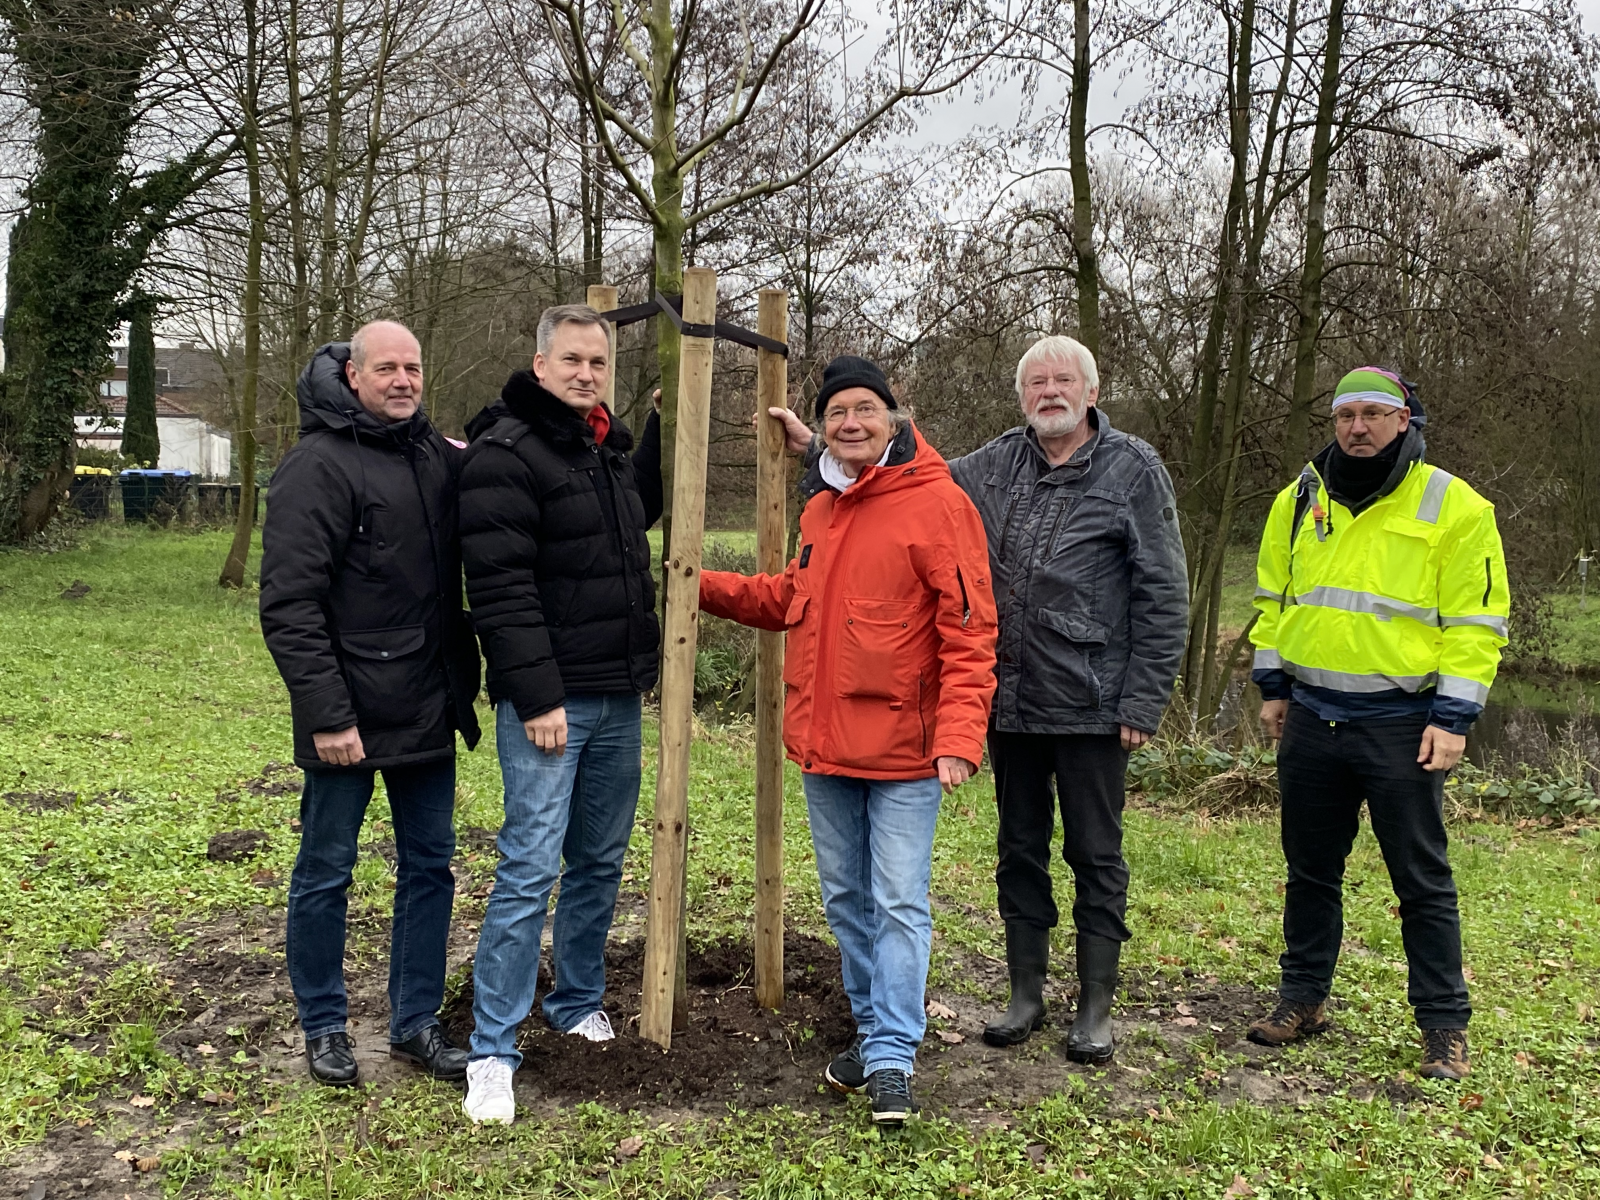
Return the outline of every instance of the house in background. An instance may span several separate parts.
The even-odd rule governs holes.
[[[164,396],[157,396],[157,429],[160,446],[158,468],[165,470],[186,470],[204,479],[227,480],[231,473],[232,444],[230,434],[213,426],[197,414],[188,411]],[[79,413],[73,418],[78,446],[120,451],[126,407],[126,367],[118,369],[122,380],[110,380],[107,384],[121,384],[123,394],[106,396],[107,412],[103,415]]]
[[[219,411],[224,388],[220,369],[210,353],[196,349],[191,342],[172,347],[156,347],[157,427],[160,451],[157,467],[164,470],[187,470],[204,479],[225,480],[230,479],[232,452],[231,433],[212,424],[202,412]],[[106,414],[79,413],[73,418],[78,445],[120,452],[127,394],[127,346],[113,346],[114,366],[100,386]]]

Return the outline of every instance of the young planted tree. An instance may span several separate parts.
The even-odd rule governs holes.
[[[885,120],[900,105],[947,92],[972,76],[1012,37],[1021,12],[991,9],[986,0],[912,0],[891,9],[889,34],[876,58],[852,77],[846,69],[845,49],[854,32],[821,0],[688,0],[676,9],[670,0],[621,0],[609,7],[570,0],[539,0],[557,56],[556,70],[590,115],[572,133],[584,145],[596,134],[607,161],[650,229],[654,289],[666,295],[681,294],[686,248],[716,218],[802,182]],[[833,138],[797,160],[775,161],[759,152],[763,143],[779,136],[806,84],[816,76],[828,81],[845,116]],[[675,438],[680,340],[674,327],[656,320],[663,445],[672,446]],[[529,39],[509,10],[500,22],[506,47],[521,57]],[[672,495],[672,456],[663,455],[665,494]],[[822,39],[836,40],[837,52],[823,50]],[[757,161],[765,168],[752,175],[748,167]]]
[[[153,468],[158,464],[160,452],[156,405],[156,374],[153,329],[153,300],[142,292],[136,291],[128,306],[130,319],[127,371],[127,388],[121,453],[142,467]]]

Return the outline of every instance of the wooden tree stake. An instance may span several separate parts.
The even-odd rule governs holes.
[[[607,327],[610,344],[610,368],[605,389],[601,397],[608,410],[615,412],[615,384],[617,369],[617,327],[608,320]],[[605,313],[617,309],[618,288],[606,285],[591,285],[587,288],[586,303],[598,312]]]
[[[782,739],[784,633],[759,630],[756,649],[755,908],[755,993],[758,1006],[777,1009],[783,1006],[784,881],[783,876],[784,749]],[[787,529],[785,510],[786,479],[784,422],[766,415],[769,407],[787,408],[787,360],[783,355],[758,349],[756,399],[758,417],[756,488],[757,570],[768,575],[783,572]],[[764,288],[759,295],[758,333],[785,342],[788,328],[787,291]]]
[[[647,937],[639,1035],[670,1049],[673,1026],[673,1003],[685,889],[688,781],[693,724],[693,688],[698,626],[698,593],[702,560],[711,391],[714,341],[709,338],[683,337],[681,352],[674,462],[671,558],[664,566],[666,601],[661,680],[660,738]],[[717,274],[709,268],[691,268],[685,271],[683,313],[684,323],[710,325],[715,323]]]

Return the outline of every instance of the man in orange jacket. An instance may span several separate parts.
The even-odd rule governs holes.
[[[932,843],[942,790],[951,792],[973,774],[981,760],[994,682],[996,619],[984,529],[976,509],[899,407],[881,371],[867,360],[845,356],[828,364],[815,406],[825,448],[802,482],[801,551],[780,576],[704,573],[700,601],[704,611],[767,630],[787,630],[785,740],[788,756],[801,765],[825,910],[841,951],[843,980],[859,1030],[854,1043],[831,1062],[824,1077],[837,1091],[869,1093],[877,1123],[899,1125],[916,1109],[909,1089],[914,1057],[925,1029],[924,996],[932,929],[928,899]]]

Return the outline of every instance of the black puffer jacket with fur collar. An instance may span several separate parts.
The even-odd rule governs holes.
[[[486,663],[490,700],[510,702],[524,721],[564,704],[567,693],[643,693],[654,687],[658,672],[659,629],[647,531],[662,513],[659,421],[652,413],[635,453],[632,432],[616,418],[600,446],[584,417],[542,387],[529,371],[516,372],[498,400],[467,424],[469,439],[460,485],[460,528],[469,602]]]

